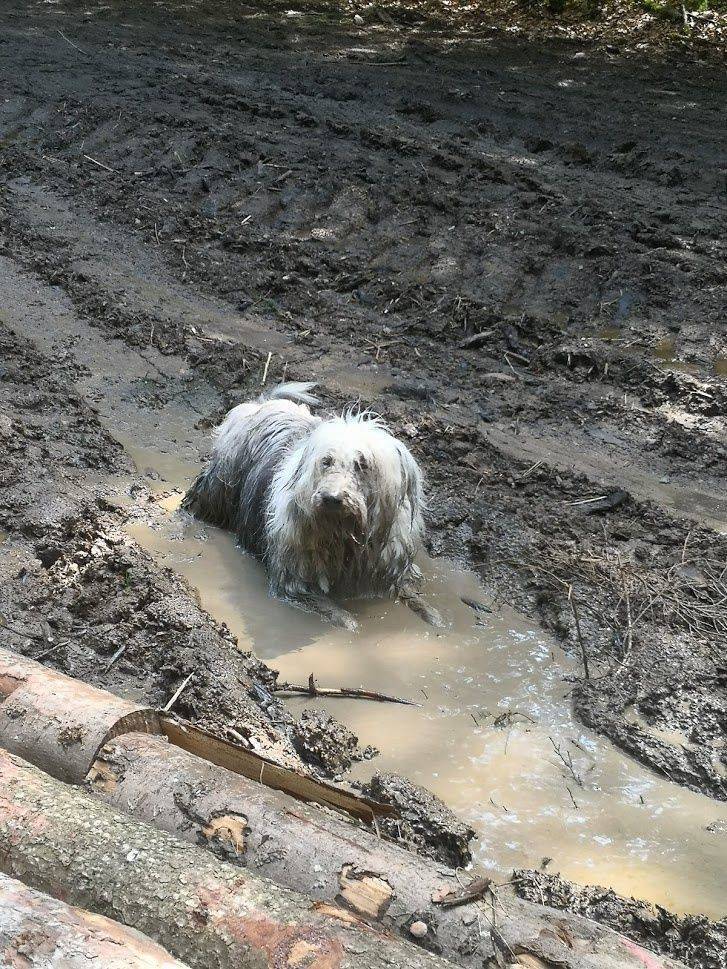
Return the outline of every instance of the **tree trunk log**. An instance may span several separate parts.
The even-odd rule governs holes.
[[[258,872],[284,888],[293,889],[324,903],[341,905],[372,923],[411,938],[411,925],[427,926],[423,942],[457,965],[481,969],[494,957],[497,944],[490,932],[494,918],[496,933],[507,953],[530,953],[546,960],[549,965],[620,969],[648,965],[655,969],[678,964],[647,953],[650,962],[644,964],[635,945],[591,921],[520,900],[504,889],[497,889],[497,904],[490,898],[450,910],[432,901],[462,888],[453,871],[377,837],[366,828],[225,770],[157,738],[141,734],[128,734],[107,744],[89,775],[90,789],[118,808],[195,844],[203,844],[221,857]]]
[[[107,741],[121,733],[132,730],[160,733],[159,719],[154,711],[44,667],[32,660],[0,647],[0,742],[3,748],[34,763],[55,777],[73,783],[82,783],[99,750]]]
[[[13,755],[0,750],[0,870],[38,889],[98,914],[108,916],[147,934],[194,969],[289,969],[362,969],[438,969],[447,963],[411,944],[373,930],[349,911],[334,905],[316,903],[215,858],[210,852],[188,845],[153,827],[133,821],[94,798],[53,779]]]
[[[66,969],[88,969],[92,960],[100,969],[187,969],[184,965],[140,933],[108,919],[73,907],[29,888],[21,882],[0,874],[0,965],[8,967],[62,967]]]

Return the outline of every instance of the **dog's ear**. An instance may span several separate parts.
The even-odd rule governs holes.
[[[401,486],[400,499],[401,503],[408,502],[410,510],[412,526],[415,519],[420,513],[422,501],[422,477],[421,472],[414,458],[405,446],[397,442],[397,450],[400,466]]]

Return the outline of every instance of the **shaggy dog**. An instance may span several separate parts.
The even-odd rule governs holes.
[[[314,383],[285,383],[253,401],[235,406],[214,433],[213,457],[186,494],[182,505],[203,520],[235,531],[242,547],[263,560],[269,574],[271,594],[346,628],[356,629],[355,618],[328,598],[398,596],[431,625],[441,624],[437,612],[425,605],[417,592],[423,575],[413,560],[423,544],[422,475],[410,451],[390,434],[380,419],[367,412],[349,411],[326,420],[311,413],[310,406],[320,403],[310,392]]]

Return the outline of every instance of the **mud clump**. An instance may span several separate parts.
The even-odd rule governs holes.
[[[661,907],[631,898],[623,898],[610,889],[596,886],[578,886],[558,876],[530,870],[515,871],[513,878],[516,893],[526,900],[541,903],[587,917],[610,927],[649,949],[680,960],[694,969],[723,969],[727,950],[727,918],[713,923],[706,916],[694,915],[678,916]]]
[[[454,868],[467,866],[472,860],[469,844],[475,836],[475,831],[452,812],[438,797],[396,773],[376,773],[362,789],[365,794],[374,799],[394,806],[398,813],[398,817],[378,819],[380,828],[392,837],[405,842],[421,853]]]
[[[342,724],[326,713],[315,709],[306,709],[292,728],[291,737],[294,748],[302,759],[330,777],[337,777],[347,772],[355,762],[374,757],[379,752],[370,745],[364,749],[359,747],[357,736]]]

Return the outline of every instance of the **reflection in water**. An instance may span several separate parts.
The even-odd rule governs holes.
[[[267,597],[265,576],[259,565],[237,549],[231,536],[176,512],[180,496],[158,502],[165,516],[152,524],[133,523],[131,534],[160,560],[186,576],[199,591],[203,605],[238,636],[241,648],[250,648],[281,672],[281,680],[304,683],[312,671],[321,685],[363,687],[420,700],[420,708],[341,699],[289,700],[294,713],[313,703],[329,711],[383,753],[373,761],[358,765],[351,776],[363,779],[375,770],[396,770],[434,791],[478,830],[477,861],[499,877],[517,866],[538,867],[544,857],[552,858],[549,868],[577,881],[612,886],[617,892],[655,901],[676,910],[723,916],[725,855],[723,834],[706,830],[713,821],[727,818],[726,806],[676,786],[645,769],[572,719],[566,675],[577,672],[570,660],[539,630],[508,607],[496,607],[493,613],[475,613],[460,597],[483,600],[476,578],[443,562],[429,562],[427,596],[451,624],[444,632],[429,629],[402,605],[378,601],[353,604],[362,626],[358,634],[339,631]],[[565,766],[555,747],[574,768]]]

